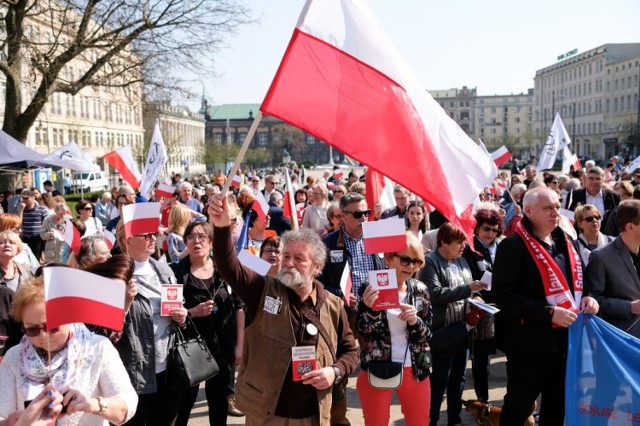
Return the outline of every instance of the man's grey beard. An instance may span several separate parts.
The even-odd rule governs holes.
[[[297,269],[293,268],[281,268],[279,272],[277,273],[276,278],[280,281],[287,287],[297,292],[304,288],[307,280],[303,277]]]

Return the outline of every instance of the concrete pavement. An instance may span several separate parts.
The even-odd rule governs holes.
[[[489,379],[490,389],[490,402],[502,406],[502,400],[506,391],[506,357],[502,354],[492,356]],[[349,380],[348,393],[348,417],[353,426],[359,426],[364,425],[359,399],[355,387],[356,379],[353,375]],[[189,426],[208,426],[207,407],[204,396],[204,389],[202,385],[189,422]],[[398,400],[394,397],[391,408],[390,417],[390,425],[399,426],[405,425]],[[463,399],[476,399],[473,389],[473,380],[471,374],[471,362],[469,361],[467,368],[467,378],[463,395]],[[462,419],[464,426],[478,425],[476,421],[463,408]],[[228,417],[228,425],[244,425],[244,417]],[[439,425],[446,426],[446,398],[442,405]]]

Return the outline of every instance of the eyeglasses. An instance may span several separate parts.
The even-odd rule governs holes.
[[[418,268],[422,266],[424,262],[422,260],[418,259],[412,259],[412,258],[394,253],[393,256],[398,258],[402,266],[408,266],[410,265],[415,268]]]
[[[150,241],[157,238],[159,234],[155,233],[147,233],[145,234],[140,234],[136,235],[136,237],[140,237],[147,241]]]
[[[359,219],[363,217],[369,217],[372,211],[370,210],[372,209],[368,209],[364,211],[343,211],[343,213],[347,213],[352,215],[355,219]]]
[[[557,185],[559,182],[557,181],[552,181],[549,183]]]
[[[36,337],[40,335],[41,331],[43,331],[46,333],[53,334],[59,331],[60,328],[58,327],[48,330],[47,331],[47,326],[45,322],[42,326],[38,326],[24,327],[23,328],[24,333],[29,337]]]
[[[279,250],[274,248],[265,248],[263,252],[265,253],[272,254],[276,256],[279,256],[283,253]]]
[[[482,229],[484,232],[488,232],[499,233],[499,228],[494,228],[487,226],[483,226]]]
[[[86,207],[81,210],[88,211],[92,211],[93,209],[93,207]]]
[[[586,217],[582,220],[591,223],[595,221],[600,221],[601,219],[601,217],[599,216],[588,216],[590,217]]]
[[[343,191],[341,190],[335,190],[333,191],[334,195],[336,193],[343,193]]]
[[[204,241],[208,239],[208,236],[205,234],[191,234],[187,236],[186,239],[189,242],[194,242],[199,240]]]

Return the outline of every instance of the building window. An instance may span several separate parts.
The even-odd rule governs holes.
[[[315,145],[316,141],[316,139],[313,135],[307,134],[306,137],[306,141],[308,145]]]
[[[268,133],[266,132],[260,132],[262,133],[258,133],[258,145],[261,146],[266,146],[268,142]]]

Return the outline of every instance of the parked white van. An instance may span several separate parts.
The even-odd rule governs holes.
[[[80,192],[82,188],[82,192],[93,192],[107,190],[109,184],[107,174],[101,171],[96,172],[81,172],[75,173],[73,182],[72,183],[72,190]]]

